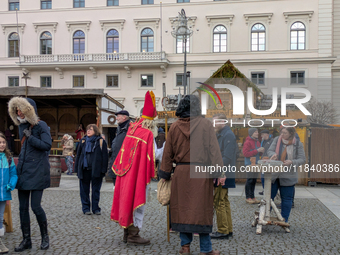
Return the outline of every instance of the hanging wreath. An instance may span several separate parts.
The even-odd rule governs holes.
[[[116,116],[114,115],[109,115],[107,120],[109,124],[113,125],[116,121]]]

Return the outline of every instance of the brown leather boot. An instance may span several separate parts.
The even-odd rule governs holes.
[[[127,243],[128,232],[128,228],[124,228],[124,232],[123,241],[125,243]]]
[[[182,246],[180,252],[179,250],[179,254],[184,255],[190,255],[190,244],[187,244]]]
[[[150,240],[145,239],[139,236],[139,228],[134,226],[130,226],[128,229],[128,232],[127,243],[131,244],[142,245],[146,245],[150,244]]]
[[[200,253],[200,255],[220,255],[220,252],[216,250],[212,250],[211,252],[205,253]]]

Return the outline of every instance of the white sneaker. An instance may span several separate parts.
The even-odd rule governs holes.
[[[4,236],[4,232],[5,234],[4,228],[1,228],[0,231],[0,236]]]

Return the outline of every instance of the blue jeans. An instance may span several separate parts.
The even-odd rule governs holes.
[[[285,222],[288,222],[288,220],[291,210],[294,197],[295,189],[295,185],[291,186],[281,186],[279,180],[278,178],[272,185],[271,192],[271,197],[273,201],[279,189],[280,190],[281,204],[281,214],[282,216],[285,220]]]
[[[4,228],[3,227],[3,219],[6,203],[6,201],[0,201],[0,229]]]
[[[66,164],[68,169],[67,170],[68,173],[72,173],[73,171],[73,158],[72,156],[68,156],[65,158]]]
[[[261,173],[261,181],[263,189],[264,189],[264,175],[265,174]]]
[[[207,253],[212,251],[212,246],[211,239],[209,234],[203,234],[199,233],[200,243],[200,252],[203,253]],[[192,233],[186,233],[180,232],[181,246],[192,243],[193,238]]]

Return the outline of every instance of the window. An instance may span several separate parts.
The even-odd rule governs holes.
[[[216,52],[227,52],[227,31],[225,27],[221,25],[219,25],[215,27],[213,31],[213,51]]]
[[[263,72],[252,72],[251,75],[251,80],[254,84],[264,86],[265,84],[265,73]]]
[[[254,25],[251,30],[251,50],[254,51],[264,51],[265,49],[265,29],[264,25],[258,23]]]
[[[304,85],[305,83],[305,71],[291,71],[291,85]]]
[[[52,7],[52,0],[41,0],[41,9],[51,9]]]
[[[40,39],[40,54],[52,54],[52,36],[50,32],[46,31],[42,33]]]
[[[20,10],[19,5],[19,0],[9,0],[9,11],[14,11],[17,10],[15,9]]]
[[[190,0],[177,0],[177,3],[181,3],[190,2]]]
[[[107,0],[107,6],[118,6],[119,4],[119,0]]]
[[[153,87],[153,75],[141,75],[141,87]]]
[[[291,43],[290,41],[291,49],[292,50],[305,50],[305,43],[306,29],[304,24],[300,22],[294,22],[291,27],[290,33],[291,39],[290,37]]]
[[[73,7],[76,8],[80,8],[85,7],[85,0],[73,0]]]
[[[119,51],[119,34],[117,30],[113,29],[112,29],[107,32],[107,53],[118,53]]]
[[[41,75],[40,80],[41,87],[47,88],[51,88],[51,76],[42,76]]]
[[[118,88],[118,75],[107,75],[106,78],[106,87],[117,88]]]
[[[83,31],[79,30],[75,32],[73,36],[73,54],[78,54],[85,53],[85,35]]]
[[[184,53],[184,41],[182,36],[177,36],[176,41],[176,53]],[[187,37],[186,46],[186,51],[187,53],[190,52],[190,37]]]
[[[154,4],[154,0],[142,0],[142,5],[150,4]]]
[[[183,86],[183,80],[184,76],[183,73],[179,73],[177,74],[176,75],[176,86]],[[186,85],[190,84],[189,83],[190,78],[187,74],[187,80]]]
[[[141,51],[144,52],[153,52],[154,50],[154,35],[153,30],[149,28],[146,28],[142,30],[141,35]]]
[[[9,46],[9,57],[19,57],[19,37],[17,33],[16,32],[12,32],[14,33],[11,33],[8,40]]]
[[[84,76],[82,75],[77,75],[73,76],[73,87],[84,87]]]
[[[14,76],[12,77],[8,77],[8,86],[10,87],[19,86],[19,78],[18,76]]]

